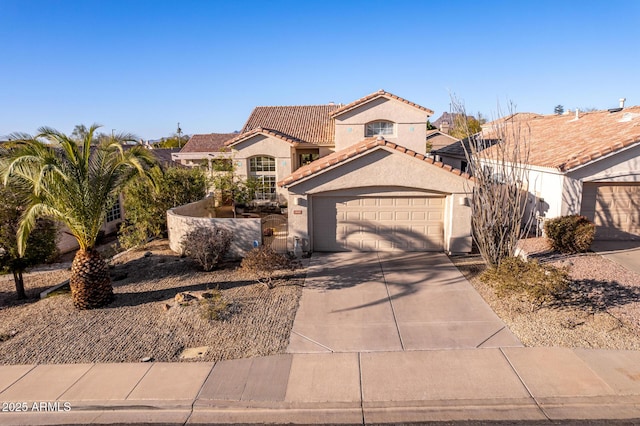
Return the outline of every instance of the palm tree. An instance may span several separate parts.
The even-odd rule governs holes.
[[[74,305],[80,309],[98,308],[109,304],[114,298],[107,264],[95,247],[97,238],[108,211],[127,182],[139,174],[151,178],[150,170],[156,163],[149,151],[140,146],[125,150],[122,142],[135,140],[134,135],[120,134],[102,138],[99,144],[92,146],[95,131],[101,126],[93,124],[80,140],[75,139],[48,127],[38,129],[39,134],[34,137],[24,134],[14,134],[10,136],[12,148],[2,168],[4,182],[17,181],[28,188],[31,195],[19,225],[17,236],[19,252],[24,253],[26,242],[39,217],[50,217],[66,225],[79,244],[79,249],[74,258],[71,271],[70,284]]]

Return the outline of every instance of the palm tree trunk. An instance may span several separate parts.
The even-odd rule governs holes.
[[[107,305],[112,302],[114,297],[109,274],[108,266],[98,251],[92,249],[86,250],[79,249],[73,260],[71,271],[70,282],[71,291],[75,307],[79,309],[88,309],[99,308]]]
[[[23,271],[21,270],[14,270],[13,273],[17,296],[18,299],[24,299],[26,298],[25,287],[24,289]]]

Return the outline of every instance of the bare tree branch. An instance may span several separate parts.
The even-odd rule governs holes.
[[[485,263],[491,267],[497,267],[503,259],[514,256],[518,240],[530,231],[534,217],[528,213],[527,203],[531,201],[527,189],[529,178],[529,128],[525,121],[520,120],[511,103],[509,109],[510,115],[488,123],[479,133],[474,133],[467,127],[465,137],[462,141],[470,173],[475,178],[475,184],[472,190],[472,218],[473,238]],[[452,97],[452,104],[455,112],[467,116],[463,103]]]

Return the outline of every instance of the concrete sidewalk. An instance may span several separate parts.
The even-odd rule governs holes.
[[[272,423],[342,423],[347,424],[446,421],[540,421],[574,419],[640,419],[640,352],[546,348],[490,348],[486,349],[389,352],[293,354],[209,363],[166,363],[0,366],[0,425],[145,423],[149,424]],[[18,406],[27,412],[15,412]]]

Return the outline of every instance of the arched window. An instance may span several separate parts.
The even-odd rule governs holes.
[[[259,182],[255,195],[255,199],[260,200],[275,200],[276,196],[276,163],[274,157],[266,156],[258,156],[249,158],[249,172],[250,176]]]
[[[380,120],[376,121],[370,122],[365,125],[365,137],[380,136],[393,136],[395,133],[395,123],[389,121]]]

